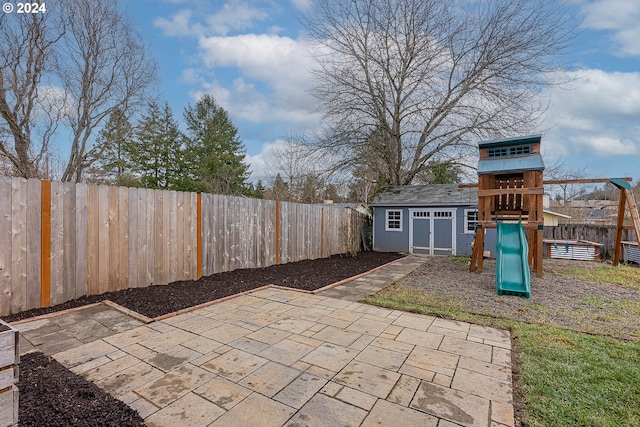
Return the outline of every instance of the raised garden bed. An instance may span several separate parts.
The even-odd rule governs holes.
[[[18,347],[19,333],[9,325],[0,320],[0,427],[4,427],[17,424],[18,416],[18,406],[19,392],[14,383],[18,380],[19,372],[18,365],[20,361]]]
[[[550,240],[546,239],[543,241],[544,245],[544,253],[545,257],[550,258],[576,260],[587,260],[589,261],[600,260],[601,247],[605,245],[600,243],[583,240]]]

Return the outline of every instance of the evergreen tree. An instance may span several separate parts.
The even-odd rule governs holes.
[[[297,189],[297,198],[296,202],[312,204],[315,203],[320,203],[323,201],[324,197],[323,191],[325,186],[323,180],[314,174],[307,174],[302,180]]]
[[[261,199],[263,199],[266,191],[266,189],[261,179],[259,179],[256,183],[254,188],[253,197]]]
[[[279,173],[278,173],[275,179],[272,187],[264,192],[264,198],[269,200],[286,201],[291,201],[291,196],[288,184],[284,181]]]
[[[132,151],[132,168],[134,173],[139,175],[141,183],[146,188],[153,188],[181,190],[184,172],[184,164],[182,156],[182,146],[183,136],[168,104],[161,108],[157,103],[153,102],[148,105],[146,114],[142,117],[135,131],[135,137],[136,143]]]
[[[188,160],[189,172],[187,187],[193,191],[221,194],[245,194],[249,191],[245,182],[249,175],[248,166],[243,162],[245,157],[245,150],[242,142],[237,135],[237,129],[231,121],[226,110],[219,106],[211,95],[205,95],[193,106],[189,105],[185,110],[184,115],[188,133],[185,153]]]
[[[462,180],[462,168],[457,164],[450,162],[432,162],[427,165],[424,171],[417,175],[418,181],[428,184],[449,184],[460,183]]]
[[[254,184],[255,183],[250,183],[247,185],[247,189],[245,193],[245,195],[251,197],[251,198],[262,199],[264,198],[265,189],[264,185],[261,180],[259,180]]]
[[[97,166],[93,174],[95,179],[108,184],[123,185],[128,185],[135,184],[136,180],[131,173],[131,159],[134,148],[134,144],[132,140],[133,134],[133,129],[131,124],[128,119],[119,108],[112,112],[106,125],[100,132],[97,145],[106,147]]]

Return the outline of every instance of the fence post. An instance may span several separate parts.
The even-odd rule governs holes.
[[[202,194],[198,193],[197,196],[197,209],[196,216],[197,214],[196,223],[197,257],[197,279],[199,280],[202,276],[203,267],[202,254]]]
[[[321,216],[321,234],[320,238],[321,242],[321,258],[324,258],[326,249],[325,246],[325,207],[322,207]]]
[[[51,181],[47,180],[42,180],[42,189],[41,204],[42,208],[41,219],[41,307],[50,307],[50,285],[51,261],[50,257],[51,237]]]
[[[278,265],[280,264],[280,202],[276,200],[275,205],[275,264]]]

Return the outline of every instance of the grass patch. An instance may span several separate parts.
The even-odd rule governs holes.
[[[558,274],[575,278],[597,284],[610,283],[620,285],[627,288],[640,290],[640,268],[627,265],[620,265],[615,267],[607,266],[592,268],[572,267],[563,269],[557,272]]]
[[[625,426],[640,425],[640,342],[623,340],[571,331],[553,326],[544,326],[519,322],[515,320],[478,315],[460,311],[455,304],[439,297],[430,296],[421,291],[396,284],[382,290],[374,296],[367,298],[365,302],[391,308],[443,317],[511,330],[520,351],[517,356],[519,368],[518,388],[524,392],[524,404],[520,418],[524,425],[529,427],[548,426]],[[594,300],[594,304],[606,302]]]
[[[449,257],[452,260],[456,262],[465,263],[467,264],[470,263],[470,257],[468,256],[461,256],[453,255]]]
[[[460,310],[462,306],[461,302],[457,302],[453,299],[439,294],[428,294],[413,288],[406,287],[396,282],[380,290],[376,295],[381,298],[387,298],[395,300],[402,303],[413,304],[419,306],[438,307],[442,309],[443,313],[447,313]]]
[[[616,313],[619,316],[634,314],[635,315],[640,315],[640,302],[629,300],[615,300],[602,296],[590,296],[585,299],[586,304],[604,311]]]
[[[521,376],[521,386],[527,398],[523,423],[528,426],[623,426],[640,425],[640,394],[640,366],[637,359],[640,343],[579,333],[556,328],[546,328],[536,325],[519,324],[512,329],[517,336],[521,351],[518,356]]]

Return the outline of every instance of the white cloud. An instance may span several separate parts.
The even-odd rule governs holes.
[[[608,72],[596,69],[590,69],[571,72],[557,73],[551,77],[557,80],[564,78],[571,82],[553,91],[555,99],[554,103],[562,106],[564,110],[569,110],[573,112],[579,112],[581,116],[595,119],[607,115],[619,117],[631,116],[635,119],[640,113],[640,72]]]
[[[154,25],[162,30],[164,34],[171,37],[176,36],[188,36],[193,34],[193,30],[191,27],[190,22],[192,14],[192,10],[184,9],[175,14],[169,19],[161,17],[157,17],[154,21]]]
[[[597,0],[583,4],[581,10],[585,17],[583,22],[583,26],[590,29],[612,31],[611,39],[616,43],[618,49],[618,54],[625,56],[636,56],[640,55],[640,26],[637,24],[640,19],[640,2],[633,0]]]
[[[607,72],[600,70],[592,69],[557,74],[553,76],[559,80],[568,79],[572,81],[568,88],[554,87],[549,94],[552,104],[543,127],[549,129],[545,135],[545,152],[552,159],[570,156],[600,158],[614,156],[631,156],[640,154],[640,134],[637,119],[640,115],[640,73]]]
[[[211,94],[234,118],[253,123],[263,123],[277,121],[286,122],[295,129],[302,130],[315,126],[318,122],[319,116],[303,107],[295,108],[282,102],[278,102],[276,98],[256,89],[255,85],[241,78],[234,80],[231,86],[223,85],[216,81],[203,84],[201,90],[189,92],[192,98],[197,99],[206,93]]]
[[[272,83],[282,82],[287,85],[305,83],[310,80],[310,71],[313,61],[309,54],[309,47],[306,43],[286,37],[270,34],[244,34],[231,37],[202,37],[199,42],[205,64],[209,66],[231,66],[239,68],[243,74],[249,77]]]
[[[226,35],[232,30],[244,30],[253,27],[254,20],[264,20],[269,17],[265,10],[252,7],[248,5],[238,2],[232,2],[224,5],[220,11],[215,14],[206,17],[206,21],[213,33],[220,35]]]
[[[584,135],[568,138],[575,146],[580,146],[584,151],[596,156],[605,157],[619,155],[627,155],[640,154],[640,152],[637,141],[633,141],[618,134],[614,131],[608,129],[607,133],[594,135]]]
[[[203,63],[209,68],[220,67],[235,67],[240,76],[233,81],[232,88],[223,88],[218,81],[203,85],[203,90],[212,94],[232,113],[252,122],[261,122],[274,120],[291,122],[298,125],[308,125],[317,121],[318,117],[314,112],[316,100],[307,92],[312,83],[310,70],[313,64],[308,47],[304,42],[272,34],[246,34],[232,37],[201,37],[200,44]]]
[[[168,18],[157,18],[153,23],[170,37],[192,37],[198,41],[193,44],[197,61],[182,71],[182,82],[195,86],[189,93],[195,100],[205,93],[211,94],[233,117],[253,123],[286,122],[291,129],[298,130],[314,127],[318,123],[319,115],[315,112],[316,102],[308,91],[312,83],[310,70],[314,64],[309,52],[310,48],[306,42],[279,35],[283,28],[276,26],[267,26],[261,34],[251,33],[228,35],[231,31],[246,31],[259,21],[267,21],[270,17],[266,10],[254,6],[249,2],[232,0],[221,5],[215,5],[216,13],[203,13],[202,8],[191,10],[183,9]],[[296,1],[294,6],[302,8],[309,6],[305,1]]]
[[[162,30],[165,35],[170,36],[216,35],[225,36],[230,32],[234,30],[245,30],[253,27],[256,21],[264,20],[269,17],[268,13],[263,9],[256,8],[238,1],[232,1],[223,5],[216,13],[206,13],[198,10],[195,14],[193,10],[183,9],[172,15],[169,19],[162,17],[157,17],[154,21],[154,25]],[[193,17],[197,15],[201,17],[201,22]]]
[[[305,11],[311,7],[312,0],[291,0],[291,2],[296,9],[301,11]]]
[[[181,81],[187,84],[199,84],[205,82],[201,75],[199,70],[195,68],[187,68],[182,71],[181,77]]]
[[[290,143],[281,139],[276,140],[263,144],[261,152],[259,154],[251,156],[247,155],[245,159],[246,163],[251,165],[251,175],[249,180],[254,182],[260,179],[265,183],[269,183],[272,178],[273,172],[273,165],[270,164],[270,160],[276,152],[286,146]]]

